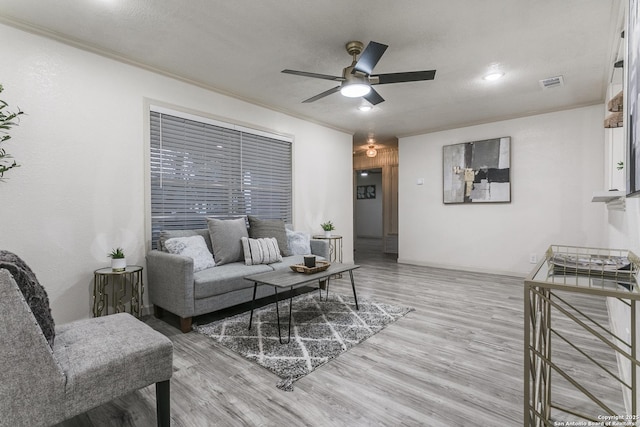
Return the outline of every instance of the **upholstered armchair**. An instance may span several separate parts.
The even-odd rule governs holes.
[[[30,298],[23,294],[12,274],[0,264],[0,426],[45,426],[55,424],[141,388],[156,384],[157,426],[170,426],[169,402],[173,349],[169,339],[129,314],[124,313],[76,321],[55,327],[55,337],[46,337],[30,305]]]

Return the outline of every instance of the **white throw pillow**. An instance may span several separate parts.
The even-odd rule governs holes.
[[[166,240],[164,244],[168,252],[174,254],[185,256],[192,258],[194,262],[194,273],[215,266],[215,262],[213,256],[209,251],[203,237],[199,235],[196,236],[171,238]]]
[[[288,229],[286,231],[289,247],[289,248],[293,255],[307,255],[311,253],[310,240],[310,236],[308,233],[292,231]]]
[[[241,241],[243,248],[246,265],[267,264],[283,261],[278,244],[276,238],[264,238],[254,239],[243,237],[242,236]]]

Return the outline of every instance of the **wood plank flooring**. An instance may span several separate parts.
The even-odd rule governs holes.
[[[366,256],[366,251],[358,251],[356,260],[363,266],[354,272],[359,297],[412,306],[416,310],[336,359],[295,383],[295,392],[285,392],[275,388],[278,377],[198,333],[181,334],[176,319],[146,319],[147,323],[170,338],[174,344],[174,375],[171,381],[172,426],[514,426],[523,424],[523,278],[518,278],[397,264],[391,255]],[[60,426],[155,426],[155,388],[148,387],[65,422]],[[622,413],[621,390],[559,344],[554,349],[584,381],[596,383],[608,393],[611,404]],[[569,404],[580,408],[584,400],[561,384],[554,392],[555,396],[566,395]],[[588,301],[577,301],[606,322],[606,306]],[[331,291],[351,294],[350,284],[347,277],[332,282]],[[607,351],[597,355],[615,370],[615,357]],[[195,318],[204,323],[210,318]]]

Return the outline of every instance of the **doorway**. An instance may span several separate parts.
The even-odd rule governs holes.
[[[355,257],[357,262],[369,261],[382,258],[389,259],[397,259],[397,250],[393,251],[393,242],[389,242],[388,230],[385,230],[385,216],[385,207],[387,211],[390,198],[389,185],[385,185],[385,180],[390,178],[385,176],[385,168],[377,168],[364,169],[355,171],[355,199],[354,203]]]

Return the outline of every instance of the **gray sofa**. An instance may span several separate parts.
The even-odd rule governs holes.
[[[194,273],[193,258],[168,253],[163,245],[166,240],[173,237],[184,237],[200,235],[204,238],[209,251],[213,253],[212,243],[208,229],[163,231],[158,242],[159,249],[151,250],[147,255],[147,269],[148,293],[150,301],[154,306],[154,312],[157,317],[162,317],[164,309],[180,317],[180,329],[185,333],[192,329],[192,317],[212,312],[250,301],[253,296],[253,284],[243,278],[248,275],[281,269],[288,269],[290,265],[304,263],[303,255],[284,256],[282,262],[247,266],[242,262],[234,262],[209,268]],[[311,239],[311,252],[320,259],[329,259],[329,241]],[[259,286],[256,295],[256,299],[273,295],[273,287]]]

